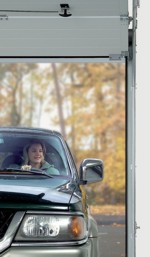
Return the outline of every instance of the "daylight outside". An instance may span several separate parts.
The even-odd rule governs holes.
[[[100,243],[103,252],[102,257],[126,257],[126,99],[125,62],[106,63],[86,62],[80,62],[78,63],[0,63],[0,126],[30,127],[45,128],[61,132],[68,144],[71,150],[78,168],[82,160],[89,157],[102,159],[104,163],[104,178],[102,182],[86,186],[87,195],[91,213],[97,221],[99,227]],[[109,249],[106,256],[105,249],[108,246],[108,239],[109,241]]]

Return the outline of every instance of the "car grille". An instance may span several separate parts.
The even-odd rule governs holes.
[[[9,210],[0,210],[0,240],[2,239],[6,232],[13,217],[15,213],[15,211]]]

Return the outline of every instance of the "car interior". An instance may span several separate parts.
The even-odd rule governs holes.
[[[0,169],[2,170],[8,168],[13,165],[18,165],[18,167],[22,165],[24,160],[23,159],[23,151],[24,145],[25,145],[32,139],[26,138],[13,138],[7,137],[2,141],[4,142],[0,142]],[[66,175],[66,170],[63,159],[62,158],[58,152],[53,146],[49,144],[44,142],[44,143],[46,147],[45,161],[46,161],[52,165],[59,171],[60,175]]]

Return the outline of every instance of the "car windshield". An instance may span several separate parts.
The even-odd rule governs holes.
[[[40,133],[21,133],[15,132],[9,131],[11,132],[6,132],[0,133],[0,175],[4,174],[4,173],[8,175],[17,172],[15,174],[42,175],[48,174],[47,178],[51,178],[54,176],[69,176],[70,172],[63,143],[59,136],[52,134],[45,133],[38,132]]]

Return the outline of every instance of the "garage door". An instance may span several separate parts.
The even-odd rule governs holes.
[[[0,44],[0,57],[11,57],[15,56],[20,57],[26,56],[41,57],[65,57],[69,56],[73,57],[84,56],[82,57],[101,56],[126,55],[128,50],[128,27],[129,23],[128,10],[128,1],[122,0],[71,0],[67,1],[57,0],[0,0],[0,33],[1,37]]]

